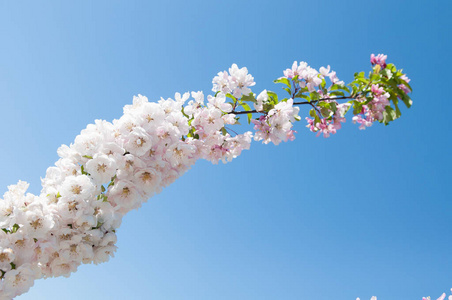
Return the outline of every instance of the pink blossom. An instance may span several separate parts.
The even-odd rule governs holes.
[[[379,54],[376,56],[373,54],[371,54],[371,58],[370,60],[372,65],[380,65],[382,69],[386,68],[386,63],[387,55]]]

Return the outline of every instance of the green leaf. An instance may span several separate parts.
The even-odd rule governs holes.
[[[85,155],[83,156],[84,158],[93,159],[93,157],[88,155]]]
[[[290,96],[292,93],[291,89],[289,88],[282,88],[286,91],[287,91]]]
[[[319,93],[315,92],[311,92],[310,95],[310,100],[312,101],[320,99],[320,97]]]
[[[344,92],[342,91],[337,90],[333,91],[330,91],[329,94],[332,95],[341,96],[345,96]]]
[[[250,111],[252,110],[248,104],[242,102],[242,103],[239,104],[246,110],[244,111]],[[248,120],[248,124],[250,124],[252,118],[252,114],[250,113],[247,114]]]
[[[338,90],[343,90],[348,92],[349,93],[350,93],[350,89],[345,85],[343,85],[333,84],[330,88],[329,90],[331,91]]]
[[[284,77],[280,77],[282,78],[279,78],[275,80],[274,79],[274,83],[282,83],[289,87],[290,89],[291,87],[291,82],[289,81],[290,80]]]
[[[392,120],[395,120],[397,117],[397,115],[395,111],[392,107],[388,106],[386,106],[385,109],[391,117]]]
[[[398,106],[398,101],[396,100],[397,101],[393,101],[395,107],[396,117],[397,118],[399,118],[401,116],[401,112]]]
[[[326,82],[324,78],[322,78],[322,82],[321,82],[320,86],[322,90],[325,88],[326,84]]]
[[[382,122],[387,125],[390,121],[393,121],[396,117],[396,113],[392,107],[386,105],[385,110],[383,113],[383,118]]]
[[[227,136],[225,135],[227,135],[227,131],[224,126],[221,130],[223,135]]]
[[[387,63],[386,69],[388,69],[393,72],[396,72],[396,68],[394,64],[393,63],[389,63],[388,65]]]
[[[305,94],[303,94],[309,90],[306,88],[304,88],[300,90],[295,96],[295,98],[301,98],[309,100],[309,96]]]
[[[364,104],[363,102],[353,101],[354,102],[353,109],[353,114],[356,115],[361,113],[363,104]]]
[[[333,112],[334,114],[337,110],[337,107],[335,102],[331,102],[330,104],[330,108]]]
[[[309,113],[310,116],[314,118],[315,116],[316,118],[316,111],[313,109],[311,109]]]
[[[278,102],[278,95],[275,93],[271,91],[267,91],[268,96],[269,96],[272,101],[269,101],[275,104],[279,103]]]
[[[356,85],[354,85],[350,84],[351,88],[352,86],[352,92],[353,90],[352,95],[352,96],[356,96],[358,92],[358,89]]]
[[[381,75],[380,74],[376,74],[371,72],[369,77],[372,82],[374,82],[380,79],[381,77]]]
[[[365,77],[365,73],[363,71],[359,73],[355,73],[354,76],[356,78],[364,78]]]
[[[252,93],[248,94],[250,95],[243,95],[241,99],[241,101],[250,102],[256,103],[258,101],[255,98],[254,94]]]
[[[412,104],[412,100],[411,99],[408,95],[404,94],[403,93],[402,100],[407,107],[408,108],[410,108]]]
[[[369,81],[367,78],[359,78],[358,77],[357,82],[360,82],[366,85],[370,82]]]
[[[14,269],[12,270],[16,269],[16,265],[12,262],[10,264],[12,269]]]
[[[16,233],[19,228],[20,228],[18,224],[14,224],[12,228],[11,233]]]
[[[230,98],[231,99],[232,99],[234,104],[237,102],[237,98],[231,94],[229,93],[225,95],[227,96],[226,97]]]
[[[101,186],[101,191],[102,193],[106,191],[105,187],[102,185]]]

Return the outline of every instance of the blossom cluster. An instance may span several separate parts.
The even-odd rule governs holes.
[[[387,56],[382,54],[375,56],[373,53],[370,60],[373,67],[373,71],[367,80],[363,72],[355,74],[355,80],[349,85],[354,89],[351,96],[347,97],[344,92],[350,93],[350,89],[338,80],[335,72],[330,72],[330,66],[320,68],[319,79],[323,79],[329,75],[332,85],[326,90],[324,81],[321,83],[317,81],[318,86],[315,91],[308,89],[316,98],[310,103],[313,108],[310,112],[310,117],[306,117],[307,127],[313,132],[317,132],[317,136],[323,133],[323,137],[328,137],[332,134],[334,134],[343,126],[340,124],[346,122],[345,115],[352,106],[354,109],[354,115],[352,119],[353,123],[358,123],[361,130],[371,126],[374,122],[378,122],[387,124],[392,121],[400,117],[401,113],[398,107],[398,99],[402,99],[409,108],[411,104],[411,99],[406,95],[412,91],[409,85],[410,79],[393,65],[386,65]],[[353,100],[346,103],[338,104],[337,99],[353,98]],[[285,74],[295,74],[296,65],[294,65],[291,70],[286,70]],[[390,98],[392,98],[395,109],[391,106]]]
[[[311,132],[317,132],[318,137],[321,133],[325,138],[330,137],[331,134],[335,134],[338,130],[342,128],[342,125],[346,120],[344,116],[350,107],[350,103],[344,103],[340,104],[333,100],[327,100],[329,101],[324,103],[334,103],[337,110],[333,111],[327,108],[322,108],[321,117],[323,112],[327,117],[316,118],[312,118],[306,117],[307,125]]]
[[[371,89],[372,96],[372,100],[366,104],[363,105],[360,113],[352,118],[353,122],[360,124],[359,129],[363,130],[367,127],[371,127],[374,121],[383,119],[383,114],[385,110],[386,106],[390,105],[388,98],[390,97],[389,93],[384,91],[384,89],[374,84]],[[360,99],[358,100],[364,103],[365,99]]]
[[[282,141],[293,140],[295,139],[294,132],[292,129],[292,124],[300,117],[298,116],[299,108],[297,107],[293,107],[293,100],[289,99],[288,101],[279,103],[266,114],[261,116],[256,120],[252,120],[252,122],[256,131],[254,138],[257,142],[263,140],[263,143],[267,144],[271,142],[277,145]]]
[[[253,76],[249,75],[246,67],[239,69],[237,65],[233,64],[229,69],[229,73],[225,71],[219,72],[217,76],[213,80],[213,91],[216,92],[220,91],[225,94],[232,94],[234,97],[239,98],[243,95],[247,95],[251,93],[251,89],[248,87],[254,86],[255,84]]]
[[[351,96],[344,96],[344,91],[351,91],[337,77],[335,72],[323,67],[318,71],[304,63],[294,62],[293,67],[283,72],[284,76],[274,81],[286,85],[285,89],[289,94],[289,98],[279,99],[276,93],[264,89],[257,97],[249,88],[256,84],[247,69],[233,65],[212,79],[214,95],[204,96],[203,92],[176,93],[175,97],[152,102],[140,94],[133,98],[133,104],[124,106],[124,115],[112,122],[97,120],[83,129],[70,146],[62,145],[58,150],[59,160],[47,170],[40,195],[27,194],[28,184],[22,181],[9,187],[0,202],[0,299],[10,299],[27,291],[33,284],[35,279],[70,275],[82,264],[92,263],[97,264],[107,261],[116,252],[116,230],[120,227],[123,216],[132,209],[136,209],[183,174],[199,159],[205,159],[215,164],[230,162],[250,147],[251,140],[277,144],[295,139],[294,122],[300,120],[298,105],[306,104],[313,107],[307,120],[311,131],[321,133],[326,137],[340,129],[348,110],[354,106],[355,121],[366,126],[376,120],[387,122],[386,114],[393,93],[384,82],[389,73],[367,79],[357,78]],[[388,65],[388,69],[402,86],[396,91],[402,101],[408,101],[404,92],[410,90],[408,77]],[[237,123],[241,114],[247,114],[249,123],[253,123],[255,132],[236,133],[229,128]],[[331,86],[326,89],[325,78],[330,78]],[[353,99],[347,103],[339,103],[339,99]],[[254,120],[251,114],[260,114]],[[295,102],[300,97],[304,102]],[[254,110],[249,106],[249,102],[253,104]]]
[[[141,204],[186,172],[199,159],[206,159],[214,163],[227,162],[240,155],[242,150],[249,149],[252,138],[251,131],[231,136],[224,128],[237,122],[230,103],[223,92],[208,96],[206,103],[202,91],[175,95],[175,99],[162,99],[157,102],[150,102],[143,96],[134,97],[132,105],[125,105],[123,117],[111,122],[97,120],[81,132],[70,146],[63,145],[58,150],[59,160],[47,170],[46,175],[42,180],[42,193],[36,196],[26,192],[28,184],[21,181],[16,185],[9,186],[0,203],[0,299],[10,299],[25,292],[32,286],[35,279],[70,275],[82,263],[99,263],[107,261],[116,251],[117,232],[123,216],[130,210],[139,208]],[[241,70],[234,65],[231,82],[241,88]],[[244,74],[243,78],[250,81],[250,75]]]
[[[285,78],[295,80],[300,88],[304,88],[307,87],[308,92],[314,92],[321,85],[322,81],[325,77],[329,77],[332,83],[340,85],[344,85],[344,82],[339,80],[337,76],[335,71],[330,71],[330,66],[326,67],[321,67],[318,71],[310,66],[305,62],[301,62],[298,64],[296,60],[293,64],[291,69],[287,69],[283,72]]]

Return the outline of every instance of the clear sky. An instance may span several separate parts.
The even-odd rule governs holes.
[[[296,124],[297,140],[276,146],[253,143],[251,148],[230,164],[216,166],[201,160],[186,174],[140,209],[127,214],[120,229],[116,257],[103,265],[84,265],[69,278],[39,280],[20,300],[61,299],[339,299],[369,299],[373,294],[384,300],[417,299],[429,295],[436,297],[452,287],[451,161],[450,104],[446,91],[450,88],[450,63],[451,36],[450,1],[224,1],[6,1],[0,1],[0,195],[19,180],[31,182],[31,192],[40,192],[40,178],[57,159],[56,149],[62,144],[70,144],[81,130],[96,119],[112,120],[121,116],[123,106],[132,102],[132,96],[140,93],[154,100],[173,96],[175,92],[210,90],[212,77],[234,63],[247,67],[256,80],[255,93],[265,89],[280,91],[280,87],[271,82],[296,60],[306,61],[315,68],[330,65],[346,83],[356,71],[369,70],[369,54],[386,53],[389,61],[404,69],[412,80],[414,106],[410,110],[404,109],[402,118],[387,126],[377,124],[363,132],[350,122],[330,139],[317,138],[300,122]]]

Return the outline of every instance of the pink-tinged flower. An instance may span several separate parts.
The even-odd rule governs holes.
[[[37,273],[34,269],[32,265],[27,263],[28,264],[24,264],[16,269],[8,271],[4,274],[5,294],[19,295],[28,291],[30,287],[34,285],[34,280],[40,276]]]
[[[229,74],[225,71],[221,72],[219,72],[217,76],[212,80],[213,85],[212,92],[216,92],[220,91],[226,94],[232,92],[231,83],[230,84]]]
[[[321,75],[325,77],[328,77],[330,74],[330,65],[328,65],[327,68],[323,67],[322,66],[319,70]]]
[[[401,79],[408,83],[412,80],[410,79],[405,75],[407,74],[402,74],[404,75],[400,76],[400,80]]]
[[[373,84],[372,83],[371,92],[378,96],[384,93],[384,91],[383,87],[379,87],[378,83],[377,85]]]
[[[403,84],[399,84],[398,87],[400,89],[407,94],[411,92],[410,88],[408,88],[408,86],[402,83]],[[403,74],[404,75],[400,76],[400,79],[406,82],[407,83],[409,83],[411,80],[405,75],[407,74]]]
[[[266,144],[270,142],[269,135],[270,135],[270,131],[271,129],[266,120],[266,116],[263,115],[259,117],[259,120],[251,120],[251,121],[255,126],[254,125],[254,130],[256,130],[256,134],[254,136],[254,140],[257,141],[263,140],[263,144],[264,142]]]
[[[296,140],[295,139],[295,135],[294,134],[298,132],[294,130],[289,130],[286,135],[286,139],[292,141]]]
[[[243,95],[247,95],[251,93],[251,89],[248,87],[254,86],[255,84],[253,76],[250,73],[249,75],[246,67],[239,69],[237,65],[233,64],[229,69],[230,79],[231,84],[232,82],[233,89],[232,93],[236,98],[240,98]]]
[[[387,55],[379,54],[376,56],[373,54],[371,54],[371,58],[370,60],[372,65],[380,65],[382,69],[386,68],[386,63]]]
[[[407,86],[403,84],[399,84],[398,87],[400,89],[405,93],[407,94],[411,92],[411,91]]]
[[[321,119],[321,122],[319,122],[315,123],[315,120],[310,118],[306,117],[306,120],[308,124],[309,125],[305,126],[309,128],[311,132],[317,132],[317,137],[321,135],[323,132],[323,136],[326,138],[330,136],[331,134],[335,134],[337,130],[341,127],[339,122],[339,127],[337,124],[333,123],[335,121],[331,120]]]
[[[362,115],[357,115],[352,118],[353,123],[356,124],[356,123],[360,124],[359,129],[361,130],[365,130],[367,126],[368,127],[372,126],[373,119],[369,116],[362,117],[364,116]]]
[[[283,71],[284,75],[285,78],[291,79],[295,77],[296,76],[300,76],[302,73],[307,67],[307,63],[305,62],[300,62],[300,64],[299,65],[297,61],[294,61],[294,62],[291,69],[285,69],[287,70]]]
[[[446,294],[444,293],[436,300],[444,300],[446,296]]]
[[[232,111],[232,107],[231,104],[226,102],[226,97],[224,93],[220,93],[214,97],[209,95],[208,98],[208,100],[207,107],[210,108],[214,107],[217,108],[223,112],[230,112]]]

